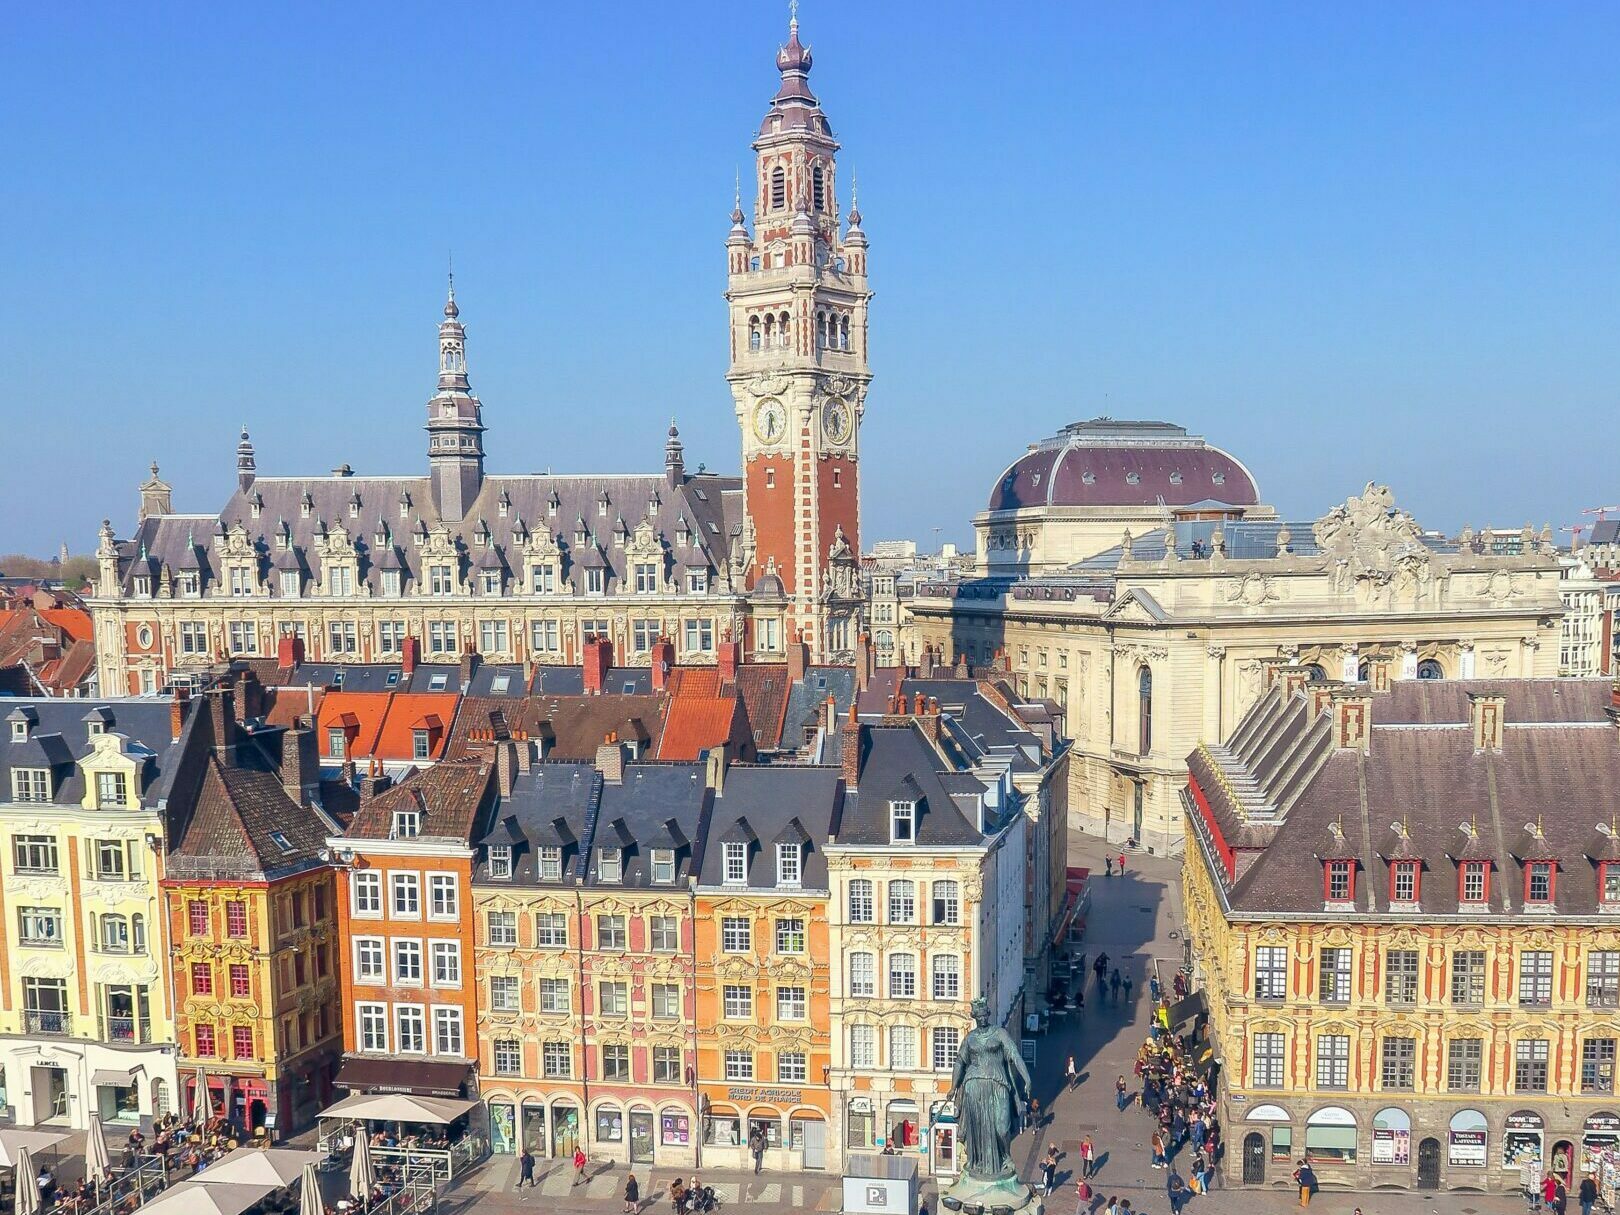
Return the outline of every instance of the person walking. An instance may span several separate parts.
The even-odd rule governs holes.
[[[762,1168],[762,1160],[766,1145],[765,1137],[762,1128],[756,1125],[751,1131],[747,1142],[749,1150],[752,1155],[754,1164],[754,1174],[758,1175]]]
[[[1566,1187],[1561,1179],[1555,1179],[1554,1196],[1552,1202],[1553,1209],[1557,1215],[1565,1215],[1567,1206],[1568,1197]]]
[[[1299,1189],[1300,1200],[1299,1205],[1303,1207],[1309,1207],[1312,1196],[1319,1186],[1311,1166],[1301,1157],[1292,1176]]]
[[[623,1215],[637,1215],[640,1206],[639,1199],[639,1187],[636,1177],[632,1171],[627,1177],[623,1192],[623,1198],[624,1204]]]
[[[1124,851],[1117,856],[1117,862],[1118,872],[1120,876],[1124,876],[1126,871],[1126,857]]]
[[[1123,977],[1123,989],[1125,1004],[1129,1005],[1131,998],[1133,983],[1132,979],[1128,974]]]
[[[1111,877],[1113,873],[1113,865],[1112,858],[1105,858],[1105,877]]]
[[[1546,1207],[1552,1208],[1556,1194],[1556,1185],[1554,1175],[1549,1172],[1544,1175],[1540,1184],[1540,1195],[1542,1202]]]
[[[585,1170],[588,1160],[581,1146],[577,1146],[573,1155],[573,1162],[575,1173],[572,1185],[576,1186],[586,1182]]]
[[[1050,1195],[1055,1181],[1056,1163],[1053,1153],[1049,1151],[1040,1163],[1041,1183],[1041,1192],[1043,1196]]]
[[[1091,1178],[1093,1171],[1094,1144],[1089,1134],[1085,1134],[1082,1139],[1079,1146],[1081,1176],[1084,1180]]]
[[[1166,1140],[1161,1130],[1156,1129],[1152,1134],[1150,1142],[1152,1157],[1152,1167],[1157,1169],[1166,1167]]]
[[[535,1159],[529,1146],[525,1146],[519,1157],[520,1173],[516,1188],[521,1188],[526,1184],[531,1188],[535,1187],[534,1172]]]
[[[1041,1126],[1041,1109],[1039,1099],[1033,1095],[1030,1096],[1028,1112],[1030,1125],[1035,1126]]]
[[[1076,1085],[1078,1081],[1078,1077],[1076,1064],[1074,1056],[1072,1054],[1068,1056],[1065,1073],[1066,1081],[1066,1088],[1073,1089]]]
[[[1188,1189],[1184,1180],[1172,1166],[1168,1179],[1167,1192],[1171,1215],[1180,1215],[1182,1207],[1190,1196]]]
[[[1577,1196],[1582,1215],[1590,1215],[1598,1197],[1598,1186],[1594,1175],[1589,1174],[1583,1177],[1577,1192]]]
[[[1109,985],[1111,990],[1111,996],[1115,1003],[1119,1001],[1122,980],[1120,972],[1116,967],[1112,972]]]
[[[1120,1074],[1116,1081],[1116,1106],[1119,1111],[1125,1111],[1129,1100],[1129,1088],[1124,1076]]]

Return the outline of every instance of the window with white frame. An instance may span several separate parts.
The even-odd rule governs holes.
[[[560,634],[558,621],[550,619],[530,621],[531,647],[534,651],[542,653],[560,653]]]
[[[725,916],[722,920],[722,951],[729,953],[745,953],[751,949],[751,922],[747,917]]]
[[[651,849],[651,870],[653,882],[659,884],[673,884],[676,875],[675,852],[670,849]]]
[[[727,885],[746,885],[747,877],[746,855],[747,851],[747,843],[727,841],[723,845],[723,882]]]
[[[955,954],[936,954],[931,958],[932,978],[932,997],[938,1000],[952,1000],[960,998],[960,960]]]
[[[571,988],[569,980],[558,978],[542,978],[539,982],[540,1012],[551,1014],[565,1014],[571,1011]]]
[[[959,1028],[952,1026],[946,1027],[933,1027],[932,1032],[932,1063],[935,1071],[949,1071],[954,1068],[959,1050],[961,1032]]]
[[[617,847],[603,847],[598,849],[598,877],[601,882],[617,883],[623,880],[623,850]]]
[[[512,975],[493,975],[489,981],[491,1008],[497,1012],[521,1012],[521,983],[519,977]]]
[[[542,1044],[542,1075],[547,1078],[569,1078],[572,1073],[572,1046],[569,1042],[547,1041]]]
[[[775,924],[776,952],[784,954],[803,954],[806,949],[806,938],[805,921],[801,918],[778,919]]]
[[[777,1053],[776,1064],[776,1079],[778,1083],[796,1084],[806,1082],[808,1075],[807,1055],[803,1052],[795,1051],[782,1051]]]
[[[422,985],[422,944],[419,940],[407,939],[395,939],[393,943],[394,961],[394,980],[396,984],[416,986]]]
[[[914,883],[908,879],[891,880],[888,885],[889,924],[913,924],[916,918],[916,900]]]
[[[378,916],[382,914],[382,875],[374,871],[353,872],[351,876],[353,896],[354,914],[361,916]]]
[[[796,842],[782,842],[777,844],[777,884],[781,886],[798,886],[801,880],[802,846]]]
[[[874,883],[868,879],[855,879],[850,881],[848,889],[848,918],[851,923],[873,923],[875,919]]]
[[[539,849],[538,858],[539,879],[543,881],[560,881],[563,875],[562,870],[562,850],[560,846],[543,846]]]
[[[875,955],[869,952],[860,951],[849,954],[849,996],[854,997],[876,997],[876,972]]]
[[[559,948],[568,946],[567,916],[562,913],[542,912],[535,915],[536,947],[549,948]]]
[[[517,915],[516,911],[490,910],[487,914],[487,936],[489,945],[497,947],[512,947],[517,945]]]
[[[807,990],[801,986],[778,986],[777,991],[777,1021],[802,1021],[808,1019]]]
[[[628,984],[624,980],[602,981],[599,985],[599,1012],[605,1016],[622,1017],[628,1015]]]
[[[393,811],[390,838],[396,840],[415,839],[420,835],[421,815],[419,808],[411,807],[398,809]]]
[[[490,879],[509,879],[512,875],[512,863],[513,857],[512,846],[508,844],[490,845],[488,852],[488,868]]]
[[[504,653],[508,648],[508,623],[505,619],[487,620],[479,621],[481,653],[488,654]],[[495,584],[493,591],[486,587],[486,593],[499,593],[499,576],[494,574]]]
[[[727,1019],[747,1019],[752,1017],[753,1005],[753,989],[745,984],[725,984],[722,989],[723,1001],[723,1016]]]
[[[427,1051],[425,1016],[422,1006],[398,1005],[395,1009],[395,1027],[396,1049],[399,1053],[412,1054],[423,1054]]]
[[[361,1051],[379,1053],[389,1050],[386,1006],[378,1003],[359,1003],[355,1005],[359,1043]]]
[[[681,1016],[680,995],[680,985],[671,983],[652,983],[651,988],[651,1009],[653,1018],[662,1020],[677,1019]]]
[[[915,842],[915,802],[907,800],[892,800],[890,804],[891,843],[900,844]]]
[[[448,1056],[462,1056],[464,1051],[463,1015],[460,1008],[437,1005],[434,1009],[435,1053]]]
[[[522,1050],[520,1041],[513,1039],[497,1039],[493,1045],[493,1061],[495,1074],[505,1076],[516,1076],[522,1073]]]
[[[627,920],[623,914],[600,914],[596,916],[597,944],[598,949],[624,950],[628,947],[627,938]]]
[[[684,649],[693,652],[708,652],[714,649],[714,639],[713,620],[709,618],[692,618],[684,621]]]
[[[419,917],[421,913],[420,890],[420,877],[414,873],[392,873],[390,877],[393,915],[397,917]]]
[[[448,987],[461,986],[461,967],[460,944],[455,941],[436,941],[431,944],[432,980],[435,986]]]
[[[889,998],[913,998],[917,995],[916,982],[916,957],[909,953],[894,953],[889,956]]]
[[[960,908],[959,883],[953,880],[937,880],[932,883],[932,923],[938,925],[954,925],[959,922]]]
[[[13,796],[15,801],[40,803],[47,802],[51,799],[50,769],[14,768],[12,774]]]
[[[724,1053],[724,1063],[725,1077],[727,1081],[752,1081],[754,1077],[754,1058],[751,1051],[736,1049],[727,1049]]]
[[[677,917],[669,915],[650,915],[648,922],[651,951],[666,953],[676,952],[679,947],[679,931]]]
[[[386,983],[384,944],[381,937],[360,937],[355,939],[356,978],[362,981],[374,983]]]
[[[913,1070],[918,1067],[917,1032],[914,1027],[906,1025],[892,1025],[889,1030],[889,1067],[893,1070]]]
[[[431,918],[438,920],[454,920],[459,918],[459,897],[457,876],[451,874],[430,874],[428,880],[430,896],[429,909]]]
[[[851,1065],[856,1068],[873,1068],[877,1066],[877,1028],[872,1025],[857,1024],[850,1027],[850,1053]]]

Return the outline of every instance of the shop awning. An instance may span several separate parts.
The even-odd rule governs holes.
[[[92,1073],[91,1083],[93,1087],[106,1086],[129,1087],[133,1084],[131,1071],[103,1070],[98,1069]]]
[[[348,1057],[342,1061],[335,1083],[357,1093],[378,1094],[406,1094],[430,1097],[461,1097],[471,1070],[467,1064],[401,1060],[396,1058],[364,1058]]]
[[[319,1119],[332,1119],[419,1123],[435,1125],[448,1125],[466,1114],[479,1104],[474,1100],[419,1097],[396,1094],[353,1095],[320,1112]]]

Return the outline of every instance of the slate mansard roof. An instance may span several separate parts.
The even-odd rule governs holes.
[[[1355,914],[1390,914],[1390,864],[1413,859],[1421,864],[1419,904],[1423,915],[1459,914],[1459,863],[1482,860],[1490,866],[1488,914],[1523,914],[1526,862],[1551,859],[1557,866],[1553,911],[1567,915],[1598,914],[1598,862],[1620,858],[1620,737],[1609,679],[1566,679],[1398,681],[1379,694],[1362,684],[1339,687],[1331,695],[1366,698],[1371,720],[1367,749],[1337,746],[1332,698],[1317,710],[1310,687],[1289,696],[1281,681],[1266,692],[1222,745],[1200,747],[1189,759],[1188,809],[1194,838],[1234,913],[1344,914],[1324,909],[1323,861],[1342,858],[1355,864]],[[1476,748],[1470,697],[1503,699],[1501,746]]]
[[[846,791],[843,813],[834,837],[838,845],[873,846],[890,844],[890,802],[908,801],[914,804],[915,847],[979,847],[999,831],[1005,819],[981,822],[980,814],[986,787],[972,774],[951,770],[917,725],[862,725],[858,732],[860,752],[857,787]]]
[[[166,701],[9,698],[0,701],[0,714],[6,718],[4,735],[0,735],[0,801],[12,801],[13,770],[49,768],[52,773],[52,805],[77,806],[85,795],[84,778],[76,764],[92,752],[91,731],[93,724],[105,733],[124,736],[123,753],[137,761],[141,807],[153,810],[164,800],[178,765],[180,750],[173,735],[170,703]],[[24,722],[29,730],[25,739],[14,740],[13,723]]]
[[[259,476],[234,493],[217,516],[171,514],[148,516],[118,548],[123,589],[129,594],[135,576],[148,576],[156,590],[166,565],[174,578],[191,569],[200,572],[204,594],[221,580],[221,558],[215,543],[219,530],[242,526],[272,598],[281,595],[280,581],[271,571],[298,571],[306,581],[321,578],[321,537],[343,528],[360,555],[359,578],[376,595],[383,591],[383,570],[399,569],[406,594],[413,592],[423,576],[420,541],[440,525],[448,527],[464,577],[475,570],[501,569],[508,579],[524,575],[524,544],[530,534],[549,534],[559,552],[562,580],[573,594],[584,594],[583,568],[605,568],[610,594],[625,586],[629,563],[622,538],[647,521],[665,551],[665,573],[681,578],[688,570],[720,571],[728,560],[742,521],[741,480],[708,474],[683,475],[676,486],[660,474],[580,476],[542,474],[486,477],[464,520],[443,524],[434,507],[429,478],[343,475],[309,478]],[[583,546],[576,539],[581,530],[590,537]]]
[[[829,889],[824,845],[838,833],[844,800],[840,769],[822,766],[775,765],[767,766],[736,765],[728,770],[720,794],[714,799],[710,845],[705,850],[700,885],[721,888],[724,884],[722,843],[739,842],[746,844],[747,888],[757,890],[778,888],[777,843],[801,845],[801,879],[795,889],[824,891]]]

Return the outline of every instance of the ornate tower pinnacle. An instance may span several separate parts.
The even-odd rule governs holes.
[[[452,271],[439,330],[439,358],[438,391],[428,403],[428,422],[431,489],[438,515],[448,522],[465,518],[482,485],[484,453],[482,443],[481,403],[470,391],[465,352],[465,331],[455,297]]]
[[[237,451],[237,465],[239,488],[245,493],[255,480],[256,472],[255,452],[247,427],[244,425],[241,431]]]

